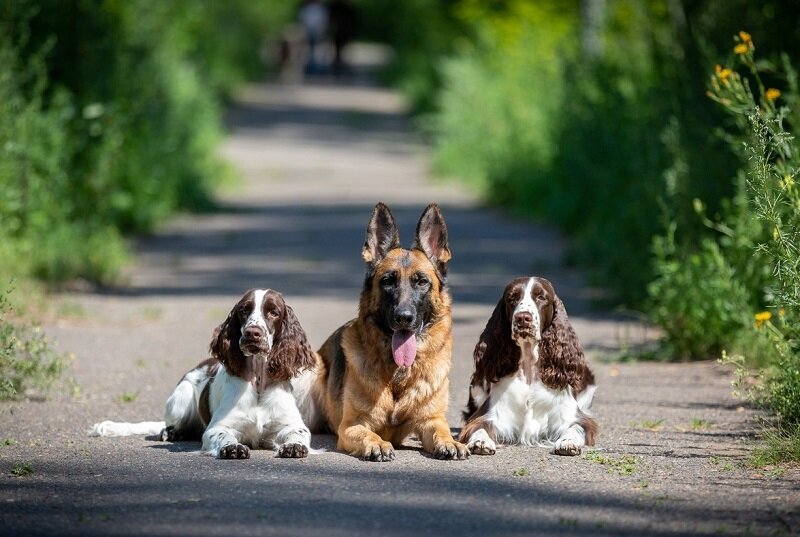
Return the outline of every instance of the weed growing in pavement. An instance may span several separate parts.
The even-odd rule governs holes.
[[[710,428],[714,425],[711,422],[702,418],[692,418],[690,424],[691,429],[696,430],[694,431],[701,430],[705,430]]]
[[[514,470],[512,473],[513,476],[518,477],[525,477],[530,475],[530,471],[526,468],[521,468]]]
[[[138,396],[138,392],[126,392],[122,394],[117,398],[118,402],[123,403],[130,403],[136,400]]]
[[[589,451],[582,457],[586,460],[594,462],[604,466],[608,466],[608,473],[615,473],[621,476],[631,475],[637,471],[640,460],[637,456],[625,454],[617,458],[610,456],[606,456],[597,451]]]
[[[33,469],[30,460],[22,463],[16,463],[11,470],[11,474],[15,477],[23,477],[28,476],[33,474]]]
[[[787,429],[766,429],[764,432],[764,445],[754,449],[747,463],[748,467],[760,469],[788,461],[796,461],[800,460],[800,423]]]
[[[638,421],[632,421],[629,423],[630,427],[640,429],[644,429],[648,430],[652,432],[657,432],[663,429],[664,419],[658,419],[654,420],[648,419]]]
[[[16,444],[17,443],[15,439],[8,437],[10,438],[6,438],[1,441],[0,442],[0,446],[11,446]]]

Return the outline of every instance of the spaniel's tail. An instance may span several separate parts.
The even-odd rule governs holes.
[[[132,423],[124,422],[105,421],[94,424],[89,432],[89,436],[102,437],[115,437],[137,435],[153,435],[160,434],[166,426],[165,421],[155,421]]]

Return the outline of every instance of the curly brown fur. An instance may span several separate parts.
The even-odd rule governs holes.
[[[560,390],[570,386],[575,394],[582,392],[587,386],[594,383],[594,376],[587,366],[583,350],[575,332],[568,320],[567,314],[562,301],[558,296],[554,296],[554,314],[552,322],[547,328],[542,331],[542,339],[539,345],[540,354],[539,365],[539,372],[542,382],[551,389]]]
[[[285,315],[283,319],[273,347],[266,360],[266,370],[269,377],[276,380],[288,380],[296,376],[304,370],[313,367],[316,362],[315,355],[307,340],[306,334],[299,322],[292,308],[286,304],[285,309]]]
[[[209,346],[209,350],[212,358],[219,360],[231,374],[242,376],[247,373],[247,360],[239,346],[239,340],[241,336],[241,323],[237,313],[238,303],[230,312],[225,320],[215,329]]]
[[[491,383],[496,382],[501,378],[514,372],[519,368],[520,349],[511,336],[511,324],[509,320],[506,305],[503,297],[501,297],[484,329],[474,350],[473,356],[476,370],[473,376]]]

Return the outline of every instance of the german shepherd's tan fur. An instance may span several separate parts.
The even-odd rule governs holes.
[[[411,433],[418,435],[425,450],[442,459],[463,459],[469,457],[465,446],[452,438],[445,416],[448,400],[452,340],[451,323],[451,299],[446,287],[446,265],[450,257],[446,228],[438,208],[434,203],[426,209],[419,222],[414,247],[410,250],[401,248],[393,216],[386,205],[378,204],[372,214],[362,255],[367,265],[367,275],[360,298],[358,317],[335,331],[318,351],[318,364],[308,387],[299,389],[298,398],[310,397],[312,401],[299,401],[306,423],[314,430],[328,429],[338,434],[338,449],[371,461],[386,461],[394,459],[393,445],[398,445]],[[393,359],[392,334],[397,327],[416,334],[416,357],[410,367],[400,366]]]

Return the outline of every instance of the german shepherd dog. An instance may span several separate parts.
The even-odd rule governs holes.
[[[335,331],[319,349],[316,368],[294,380],[295,393],[303,419],[313,432],[333,431],[338,435],[338,449],[370,461],[392,461],[395,457],[393,445],[398,445],[411,433],[418,435],[425,450],[438,459],[466,459],[469,455],[465,446],[452,438],[445,415],[447,409],[452,340],[451,323],[451,299],[446,286],[447,263],[452,256],[448,247],[446,226],[437,204],[428,205],[418,223],[413,249],[402,249],[394,217],[386,205],[379,203],[374,209],[368,225],[362,255],[366,265],[366,276],[360,298],[358,316]]]

